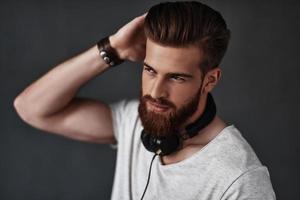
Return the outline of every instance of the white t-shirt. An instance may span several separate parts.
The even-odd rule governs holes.
[[[150,181],[145,195],[143,200],[233,200],[255,200],[271,200],[276,199],[270,179],[269,173],[267,167],[263,166],[250,146],[235,126],[232,125],[225,128],[212,140],[200,150],[182,161],[173,164],[163,165],[157,156],[153,163]],[[143,128],[138,115],[138,100],[124,100],[110,105],[112,113],[114,132],[117,142],[117,157],[113,188],[111,200],[140,200],[146,185],[151,160],[154,154],[146,150],[141,141],[140,136]]]

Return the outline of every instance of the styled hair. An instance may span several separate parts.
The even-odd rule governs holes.
[[[146,37],[155,42],[162,45],[177,47],[183,47],[193,45],[199,46],[204,52],[204,60],[199,67],[204,75],[211,69],[218,67],[226,51],[230,37],[230,31],[227,27],[226,23],[221,14],[217,11],[202,3],[194,1],[182,1],[180,2],[166,2],[155,5],[149,9],[148,13],[145,19],[144,28]]]

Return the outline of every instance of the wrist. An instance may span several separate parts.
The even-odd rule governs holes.
[[[110,35],[112,36],[109,36],[109,39],[111,47],[117,52],[117,55],[120,59],[125,60],[126,60],[126,57],[124,52],[116,39],[114,35]]]
[[[120,64],[125,61],[123,60],[125,59],[121,59],[120,56],[122,54],[118,54],[121,52],[118,52],[117,46],[112,46],[110,41],[109,36],[103,38],[97,42],[97,46],[99,51],[99,53],[103,60],[112,67]]]

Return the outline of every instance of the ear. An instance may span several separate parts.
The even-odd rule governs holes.
[[[205,77],[204,78],[203,87],[202,91],[206,93],[211,92],[215,86],[216,86],[219,81],[220,81],[222,72],[220,68],[218,67],[213,69],[212,69],[206,73]]]

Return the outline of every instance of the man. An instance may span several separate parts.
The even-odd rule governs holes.
[[[79,55],[57,66],[27,88],[15,99],[14,105],[21,118],[26,122],[37,128],[81,141],[116,144],[118,150],[116,171],[113,190],[112,199],[223,199],[276,199],[270,180],[268,169],[262,165],[252,149],[234,125],[227,125],[214,111],[214,104],[210,93],[221,78],[220,63],[228,44],[230,33],[223,18],[218,12],[207,6],[198,2],[174,2],[155,5],[145,14],[134,19],[108,38],[99,41],[96,45]],[[74,97],[79,88],[88,81],[111,67],[119,64],[124,60],[143,61],[142,84],[140,101],[133,100],[129,101],[125,100],[109,105],[96,100]],[[147,178],[150,165],[152,170],[151,176]]]

